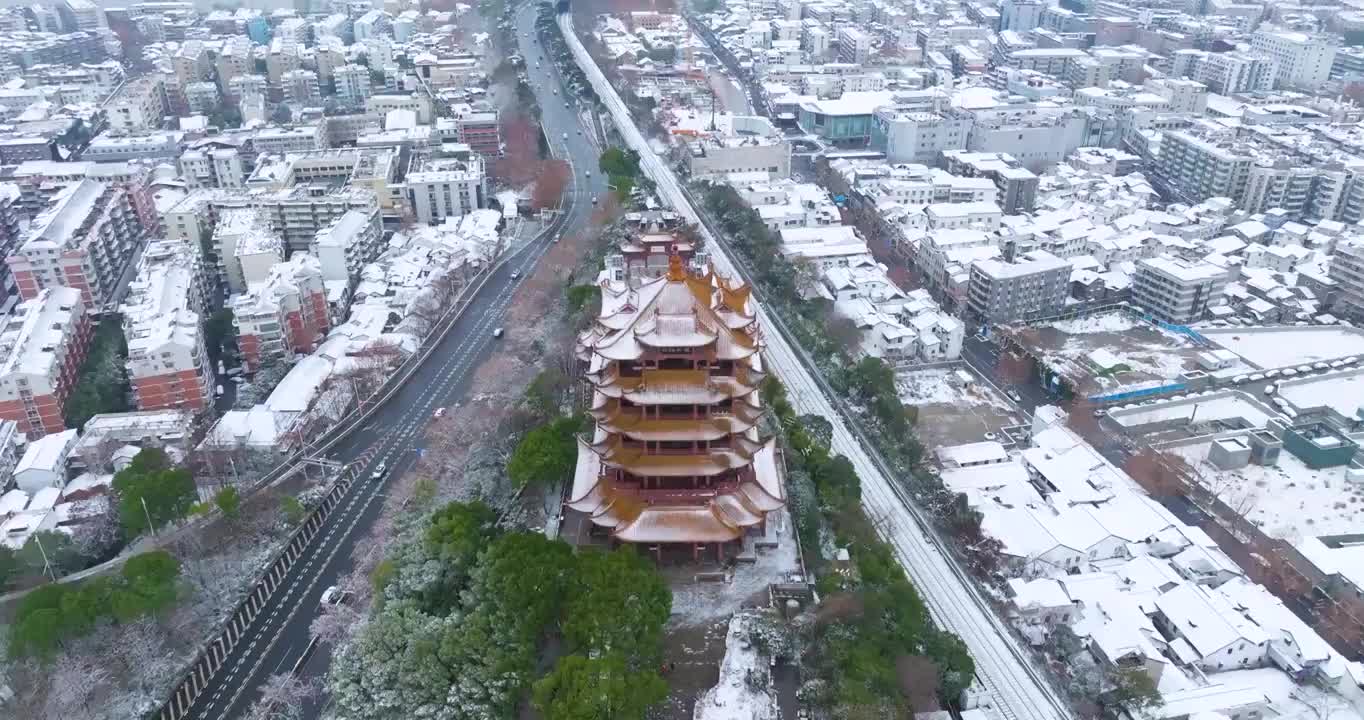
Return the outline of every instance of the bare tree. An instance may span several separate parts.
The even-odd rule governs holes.
[[[571,170],[566,162],[556,159],[542,161],[531,196],[531,207],[536,210],[541,210],[556,207],[560,202],[572,176]]]
[[[1012,385],[1028,383],[1032,376],[1032,364],[1031,360],[1015,351],[1008,351],[999,353],[996,365],[996,373],[1002,383]]]
[[[305,703],[319,694],[320,689],[315,682],[296,677],[290,673],[281,673],[270,676],[262,685],[261,696],[248,712],[248,717],[252,720],[298,720],[302,715]]]
[[[1124,471],[1135,480],[1154,497],[1172,497],[1184,494],[1184,481],[1167,456],[1151,448],[1145,448],[1140,452],[1128,457],[1123,466]]]
[[[901,690],[909,703],[911,713],[933,712],[939,709],[937,698],[939,675],[937,664],[927,657],[919,655],[905,655],[896,659],[896,671]]]
[[[352,607],[351,603],[329,603],[321,606],[321,611],[314,619],[310,626],[310,632],[324,642],[335,645],[337,641],[348,637],[358,623],[362,621],[361,615]]]

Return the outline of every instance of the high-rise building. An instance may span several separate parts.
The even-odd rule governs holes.
[[[667,274],[636,286],[618,282],[604,289],[602,311],[595,325],[580,337],[576,348],[593,395],[590,412],[596,427],[590,440],[578,439],[578,460],[567,506],[617,541],[647,545],[657,558],[712,556],[722,562],[739,552],[747,532],[764,529],[769,515],[785,505],[785,493],[776,458],[775,439],[760,436],[761,339],[749,287],[710,275],[689,274],[678,255],[671,256]]]
[[[309,70],[298,69],[288,71],[282,74],[281,81],[286,102],[298,108],[319,106],[322,102],[319,80],[316,73]]]
[[[345,106],[352,107],[363,106],[366,99],[371,95],[370,80],[370,71],[367,66],[355,64],[349,64],[334,69],[333,80],[336,99]]]
[[[1003,0],[999,6],[1000,20],[999,31],[1005,31],[1010,30],[1020,32],[1027,32],[1039,27],[1041,23],[1041,15],[1047,4],[1038,0]]]
[[[838,57],[841,62],[864,64],[869,60],[871,49],[871,36],[855,27],[846,27],[839,30],[838,37]]]
[[[318,260],[307,253],[296,253],[289,261],[275,264],[264,281],[252,284],[248,291],[234,297],[231,303],[243,363],[250,373],[265,363],[296,353],[312,353],[330,326],[326,290]]]
[[[1312,90],[1316,90],[1328,80],[1339,43],[1326,37],[1297,32],[1283,32],[1267,30],[1259,30],[1251,36],[1251,52],[1273,58],[1278,64],[1277,79],[1281,86]]]
[[[86,179],[67,185],[56,195],[48,209],[33,221],[20,248],[6,260],[14,274],[20,296],[26,299],[36,298],[43,289],[56,286],[71,287],[81,291],[83,303],[97,309],[111,299],[128,264],[134,256],[143,236],[143,229],[138,220],[128,194],[123,188]]]

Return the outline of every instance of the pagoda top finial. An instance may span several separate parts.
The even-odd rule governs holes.
[[[669,262],[668,277],[669,281],[682,281],[686,279],[686,274],[681,256],[676,253],[669,254]]]

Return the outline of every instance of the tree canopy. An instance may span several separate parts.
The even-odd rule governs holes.
[[[642,720],[648,708],[666,697],[667,685],[656,672],[630,672],[619,654],[609,653],[596,658],[573,655],[563,658],[552,672],[534,684],[533,702],[547,720],[598,720],[602,718],[617,720]]]
[[[191,472],[185,468],[173,468],[165,452],[156,448],[148,448],[140,451],[129,466],[115,474],[113,481],[120,521],[128,537],[134,537],[148,530],[148,518],[157,528],[185,516],[197,499],[197,490]]]
[[[10,652],[13,657],[30,657],[49,658],[65,640],[83,635],[101,621],[126,623],[143,616],[159,612],[173,604],[176,598],[176,583],[179,573],[179,562],[166,551],[154,551],[130,557],[117,576],[96,578],[80,583],[43,585],[35,589],[19,601],[12,626]]]
[[[552,421],[528,431],[515,448],[507,464],[508,477],[519,487],[535,484],[546,484],[568,477],[576,464],[577,448],[575,436],[583,427],[583,421],[577,417],[560,417]]]

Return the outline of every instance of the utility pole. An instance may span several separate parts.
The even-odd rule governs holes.
[[[150,515],[148,507],[145,501],[145,497],[139,497],[140,502],[144,510],[144,514],[148,523],[148,527],[155,539],[157,533]]]
[[[40,533],[34,533],[33,537],[37,544],[44,563],[44,568],[54,584],[57,580],[55,572],[46,554],[41,540]]]

